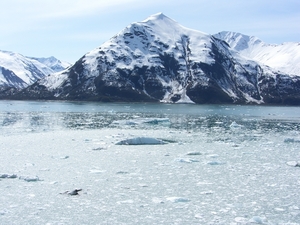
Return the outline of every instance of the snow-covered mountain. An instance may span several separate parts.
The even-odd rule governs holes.
[[[276,44],[268,44],[253,36],[249,36],[235,32],[224,31],[214,35],[214,36],[227,42],[231,47],[239,52],[244,56],[264,64],[272,68],[279,70],[288,74],[292,74],[300,76],[300,43],[290,42],[286,42],[278,45]]]
[[[282,73],[243,55],[231,48],[226,42],[215,36],[181,26],[180,24],[161,13],[158,13],[141,22],[134,22],[99,47],[86,54],[73,65],[64,71],[47,76],[17,94],[21,98],[67,99],[78,100],[121,101],[145,101],[211,103],[261,103],[284,104],[300,104],[300,77]]]
[[[38,58],[32,57],[30,58],[36,60],[50,68],[51,70],[55,72],[59,72],[65,69],[71,65],[70,63],[63,61],[60,60],[52,56],[51,57],[45,58]]]
[[[0,51],[0,87],[2,88],[11,87],[19,89],[24,88],[47,75],[52,74],[56,72],[61,71],[69,66],[70,64],[62,62],[57,59],[53,57],[47,58],[39,58],[27,57],[17,53],[6,51]]]

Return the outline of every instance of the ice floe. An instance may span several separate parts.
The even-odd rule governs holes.
[[[286,138],[285,140],[284,138],[284,143],[300,143],[300,139],[290,138]]]
[[[249,221],[251,223],[261,224],[265,224],[267,221],[268,220],[264,217],[257,216],[253,216]]]
[[[296,167],[300,167],[300,160],[299,162],[295,161],[289,161],[285,163],[289,166]]]
[[[174,160],[177,162],[186,163],[190,163],[199,162],[199,160],[190,158],[178,158]]]
[[[183,197],[167,197],[166,199],[171,202],[175,203],[188,202],[190,201],[190,199]]]
[[[0,174],[0,178],[8,178],[12,179],[17,178],[17,175],[15,174],[7,174],[3,173],[5,174]]]
[[[62,193],[59,194],[65,194],[73,196],[75,195],[79,195],[79,192],[83,190],[81,189],[75,189],[71,191],[66,191]]]
[[[135,137],[137,138],[132,138],[123,140],[116,143],[116,145],[161,145],[166,144],[168,143],[164,141],[159,139],[148,137]]]
[[[214,161],[210,161],[206,163],[209,165],[213,165],[211,166],[220,165],[226,164],[224,162]]]
[[[27,182],[32,182],[43,181],[37,176],[31,176],[33,177],[29,176],[23,177],[22,176],[18,178]]]
[[[189,152],[185,155],[195,156],[198,155],[202,155],[201,152]]]

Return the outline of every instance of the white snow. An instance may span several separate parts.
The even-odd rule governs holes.
[[[296,75],[300,76],[300,64],[299,66],[300,58],[300,43],[292,42],[287,42],[280,44],[269,44],[265,43],[258,38],[257,37],[244,35],[236,32],[230,32],[224,31],[214,35],[215,36],[226,41],[232,48],[238,51],[242,55],[246,57],[261,63],[267,65],[272,68],[284,72],[288,74]]]
[[[36,81],[36,80],[53,73],[57,71],[57,70],[51,68],[51,66],[54,68],[58,66],[62,66],[60,68],[64,66],[69,66],[69,63],[63,63],[59,61],[53,57],[49,58],[37,58],[27,57],[17,53],[6,51],[0,51],[0,66],[11,71],[15,74],[21,79],[28,85],[29,85]],[[1,72],[0,76],[0,80],[2,84],[8,84]],[[52,61],[57,60],[54,62]]]

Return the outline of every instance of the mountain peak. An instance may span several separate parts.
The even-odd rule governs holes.
[[[175,22],[175,21],[165,15],[161,12],[154,14],[150,16],[146,19],[143,21],[141,22],[160,21],[170,21]]]

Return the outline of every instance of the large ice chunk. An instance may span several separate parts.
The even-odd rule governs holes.
[[[116,145],[158,145],[165,144],[168,142],[165,142],[159,139],[148,137],[137,137],[135,138],[127,139],[117,142]]]

